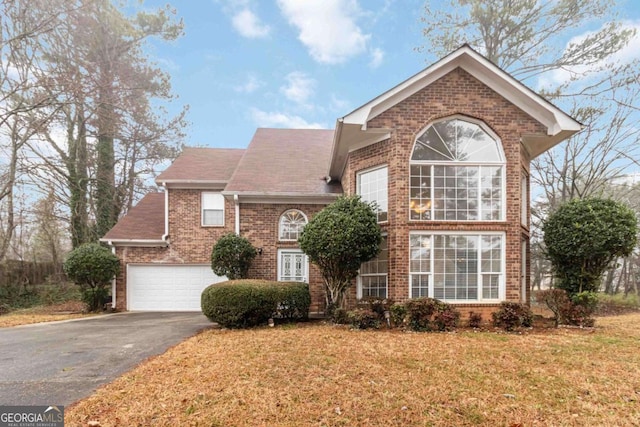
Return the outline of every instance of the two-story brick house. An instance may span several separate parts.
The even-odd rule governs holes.
[[[323,311],[323,284],[317,270],[297,247],[297,235],[311,217],[341,194],[360,194],[365,200],[378,203],[378,218],[385,237],[379,257],[363,265],[351,299],[369,296],[388,297],[397,301],[423,296],[435,297],[478,312],[492,312],[500,301],[528,301],[529,165],[532,159],[580,130],[582,125],[465,45],[451,54],[338,120],[334,130],[258,129],[247,149],[188,148],[156,181],[165,192],[146,195],[102,240],[112,245],[122,264],[122,272],[114,283],[115,305],[122,310],[199,310],[199,294],[206,285],[223,279],[214,276],[209,265],[210,251],[218,236],[232,231],[248,238],[260,251],[249,273],[253,277],[274,280],[303,280],[309,282],[312,293],[312,311]]]

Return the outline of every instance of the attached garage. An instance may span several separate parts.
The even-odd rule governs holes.
[[[136,265],[128,264],[127,269],[127,310],[134,311],[201,311],[200,299],[202,291],[209,285],[226,280],[226,278],[217,276],[212,272],[210,265]]]

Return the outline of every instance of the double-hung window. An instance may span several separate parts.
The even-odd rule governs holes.
[[[451,302],[492,302],[504,299],[505,290],[504,279],[504,242],[505,238],[503,233],[485,233],[479,234],[412,232],[410,236],[410,276],[411,298],[430,297]]]
[[[505,215],[504,158],[499,140],[479,124],[460,118],[453,118],[432,124],[416,140],[410,162],[410,220],[461,221],[502,221]]]
[[[202,192],[201,208],[202,226],[224,226],[224,207],[225,203],[224,198],[221,193]]]
[[[384,166],[360,172],[357,175],[357,194],[361,196],[362,200],[373,205],[376,212],[378,222],[383,222],[388,220],[388,167]]]

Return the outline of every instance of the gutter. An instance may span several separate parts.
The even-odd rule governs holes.
[[[165,232],[162,236],[161,239],[168,244],[169,230],[169,199],[167,183],[163,182],[162,184],[164,188],[165,196],[165,201],[164,205],[165,209],[164,215],[165,223]]]
[[[238,194],[234,194],[233,196],[235,212],[235,234],[239,236],[240,234],[240,211],[239,198]]]

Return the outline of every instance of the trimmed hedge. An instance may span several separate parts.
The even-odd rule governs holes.
[[[266,323],[269,318],[278,318],[290,320],[307,318],[311,300],[308,284],[299,282],[276,282],[261,280],[251,280],[246,279],[229,281],[209,286],[203,292],[201,298],[202,311],[210,320],[228,328],[242,328],[251,327]]]

